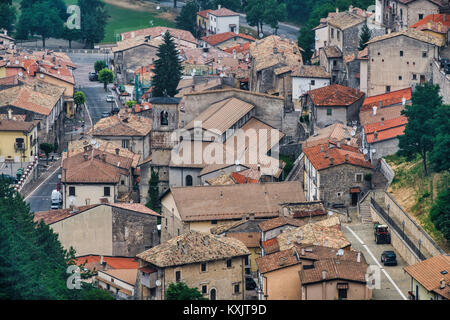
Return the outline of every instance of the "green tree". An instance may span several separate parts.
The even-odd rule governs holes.
[[[105,35],[105,27],[107,23],[109,16],[105,8],[104,2],[100,0],[78,0],[78,5],[81,11],[81,35],[87,49],[88,48],[93,48],[95,43],[102,41]]]
[[[137,102],[133,100],[128,100],[130,101],[126,101],[126,105],[128,108],[132,108],[135,104],[136,105]]]
[[[436,200],[430,211],[430,219],[435,225],[438,230],[441,231],[444,236],[447,240],[450,240],[450,190],[448,187],[441,191],[438,195]]]
[[[69,48],[71,48],[72,41],[80,40],[81,38],[81,30],[77,29],[71,29],[66,26],[64,26],[62,36],[63,39],[68,40],[69,44]]]
[[[42,40],[43,47],[45,47],[45,40],[51,37],[60,37],[63,32],[63,21],[58,10],[51,1],[34,2],[30,7],[23,8],[19,21],[18,31],[19,37],[26,38],[30,35],[40,35]]]
[[[213,1],[211,0],[198,0],[197,2],[199,5],[201,10],[213,9],[214,7]]]
[[[197,288],[191,288],[187,286],[184,282],[177,282],[176,284],[174,283],[170,283],[167,289],[165,300],[207,300]]]
[[[74,103],[75,103],[77,107],[84,104],[86,100],[85,94],[81,91],[77,91],[74,95]]]
[[[107,68],[107,66],[106,61],[102,60],[97,60],[94,65],[94,69],[96,73],[99,73],[102,69]]]
[[[408,157],[406,159],[412,159],[417,153],[421,156],[424,168],[424,174],[428,176],[427,159],[427,153],[433,149],[433,134],[434,136],[433,119],[436,110],[442,103],[442,98],[439,94],[439,86],[426,83],[425,84],[416,86],[412,96],[412,104],[406,106],[402,113],[409,119],[403,135],[399,137],[399,155]]]
[[[104,84],[104,88],[106,92],[107,90],[107,86],[108,84],[113,82],[114,78],[114,75],[112,71],[106,68],[105,68],[101,70],[100,71],[98,77],[99,81]]]
[[[191,0],[189,0],[186,4],[181,10],[179,15],[176,18],[176,24],[177,28],[189,31],[190,32],[195,36],[196,36],[196,19],[197,13],[199,10],[199,6],[195,1]]]
[[[286,19],[287,15],[286,9],[286,5],[283,3],[279,4],[277,0],[264,0],[264,13],[263,17],[264,23],[268,24],[271,28],[275,30],[275,34],[277,34],[278,27],[279,27],[278,23]]]
[[[433,149],[432,150],[429,157],[432,168],[437,172],[448,170],[450,169],[450,130],[449,132],[450,124],[450,105],[442,105],[437,108],[435,113],[432,125],[434,129]]]
[[[241,8],[241,0],[214,0],[213,3],[214,3],[214,7],[217,8],[219,4],[220,5],[225,8],[229,9],[236,12],[240,10]]]
[[[371,31],[368,27],[366,22],[361,29],[359,44],[358,50],[362,50],[366,48],[367,44],[366,44],[371,38]]]
[[[15,7],[11,4],[6,1],[4,2],[0,2],[0,29],[4,29],[8,31],[8,33],[12,33],[16,19],[16,15],[17,13]]]
[[[45,154],[47,159],[46,163],[48,166],[48,162],[49,154],[54,151],[54,145],[50,143],[41,143],[39,146],[40,150],[42,150]]]
[[[159,175],[157,171],[152,168],[151,171],[151,177],[149,181],[148,197],[146,205],[149,208],[157,212],[161,211],[160,210],[159,190],[158,186],[159,182]]]
[[[248,24],[251,26],[257,27],[257,29],[258,37],[263,31],[264,15],[265,9],[264,4],[264,0],[248,0],[247,6],[244,7],[244,11],[246,15],[246,19]]]
[[[179,58],[178,51],[172,37],[167,30],[163,38],[164,42],[159,46],[157,54],[158,59],[154,63],[154,75],[152,80],[153,90],[153,95],[156,97],[167,95],[171,97],[178,93],[177,88],[182,75],[182,67]]]

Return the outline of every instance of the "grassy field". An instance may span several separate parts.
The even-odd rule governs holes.
[[[158,13],[131,9],[121,7],[107,3],[105,3],[105,7],[110,17],[107,24],[105,32],[105,36],[101,44],[115,43],[117,39],[117,35],[123,32],[144,28],[155,26],[161,26],[174,27],[174,23],[171,21],[157,17]],[[67,5],[76,4],[78,0],[64,0]],[[20,0],[13,0],[14,4],[19,7]],[[163,7],[161,10],[165,10]]]
[[[438,193],[444,188],[449,178],[449,172],[439,173],[431,173],[426,178],[423,173],[423,164],[421,158],[419,157],[412,161],[407,161],[401,157],[394,155],[384,158],[395,172],[395,176],[388,190],[400,204],[445,251],[450,251],[450,244],[445,239],[442,234],[434,225],[429,216],[430,210]]]

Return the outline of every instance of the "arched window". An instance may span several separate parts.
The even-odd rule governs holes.
[[[168,112],[166,111],[162,111],[160,115],[160,119],[161,125],[168,125]]]
[[[216,300],[216,290],[214,287],[212,290],[211,288],[210,295],[210,300]]]
[[[193,184],[193,179],[191,175],[187,175],[186,178],[186,186],[192,186]]]

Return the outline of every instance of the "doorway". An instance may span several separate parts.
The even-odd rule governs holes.
[[[211,288],[210,295],[210,300],[216,300],[216,290],[214,287],[212,290]]]

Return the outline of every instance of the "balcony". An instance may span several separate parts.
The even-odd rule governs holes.
[[[157,274],[157,270],[153,269],[149,267],[143,267],[138,270],[141,272],[140,279],[141,284],[146,287],[151,289],[156,287]]]

